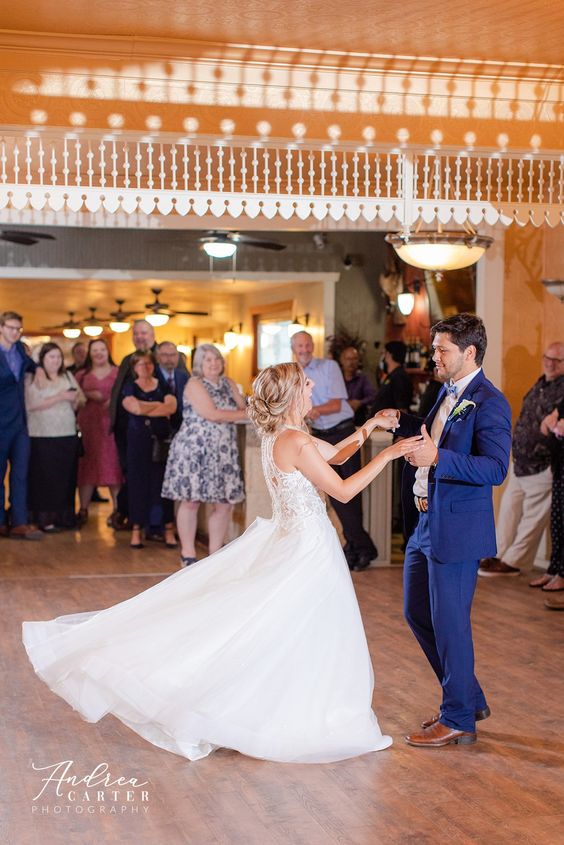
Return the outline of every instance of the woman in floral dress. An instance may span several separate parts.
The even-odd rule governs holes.
[[[235,423],[246,420],[245,401],[238,391],[235,383],[224,375],[224,360],[218,349],[211,344],[202,344],[196,349],[191,376],[184,393],[183,422],[170,447],[162,492],[163,497],[180,502],[177,512],[177,528],[181,543],[181,562],[185,567],[196,561],[195,541],[199,503],[212,503],[214,507],[208,523],[209,553],[214,553],[223,545],[233,505],[244,500],[245,492],[239,459]]]

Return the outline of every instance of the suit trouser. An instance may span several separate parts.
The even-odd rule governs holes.
[[[503,494],[496,524],[496,538],[499,557],[511,566],[532,565],[536,556],[542,535],[549,522],[553,478],[550,467],[540,473],[529,476],[515,476],[513,462],[509,469],[508,482]]]
[[[331,497],[330,501],[341,523],[345,539],[355,552],[375,558],[378,552],[370,536],[363,527],[362,500],[363,495],[359,494],[347,503],[342,503]],[[326,432],[318,430],[313,431],[314,436],[334,445],[352,434],[356,430],[352,421],[350,426],[341,426],[337,432],[330,431]],[[361,469],[361,463],[360,452],[358,452],[342,465],[333,467],[342,479],[346,479]]]
[[[449,727],[470,732],[475,732],[475,712],[486,707],[485,696],[474,674],[474,657],[470,613],[477,579],[478,559],[445,564],[434,557],[431,547],[428,515],[422,513],[406,548],[404,568],[404,611],[406,619],[442,686],[441,722]]]
[[[28,520],[28,508],[27,495],[30,446],[29,436],[26,427],[23,426],[17,429],[0,432],[0,525],[4,525],[6,520],[5,505],[5,495],[4,480],[6,475],[8,460],[10,464],[9,485],[9,493],[11,512],[11,523],[13,527],[26,524]]]

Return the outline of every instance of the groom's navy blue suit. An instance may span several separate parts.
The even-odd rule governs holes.
[[[418,523],[407,545],[404,566],[405,616],[443,687],[440,723],[461,731],[475,732],[475,712],[486,707],[484,694],[474,674],[474,659],[470,615],[480,558],[496,555],[496,545],[491,486],[501,484],[507,473],[511,443],[511,411],[505,398],[480,371],[463,392],[446,422],[438,443],[439,456],[436,468],[430,467],[428,482],[428,513],[420,513]],[[409,436],[418,434],[423,421],[430,433],[433,421],[447,393],[443,387],[432,410],[424,420],[402,413],[396,435]],[[471,403],[462,414],[456,415],[456,408],[465,400]]]

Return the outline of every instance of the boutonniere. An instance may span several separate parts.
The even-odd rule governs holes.
[[[467,416],[476,405],[475,401],[464,399],[455,407],[449,416],[447,421],[460,420]]]

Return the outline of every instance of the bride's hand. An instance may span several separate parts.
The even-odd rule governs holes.
[[[425,442],[423,436],[416,436],[399,440],[384,450],[390,457],[392,459],[403,457],[408,454],[415,452],[423,446]]]
[[[375,414],[370,420],[374,425],[386,430],[395,430],[399,424],[398,412],[394,409],[385,409]]]

